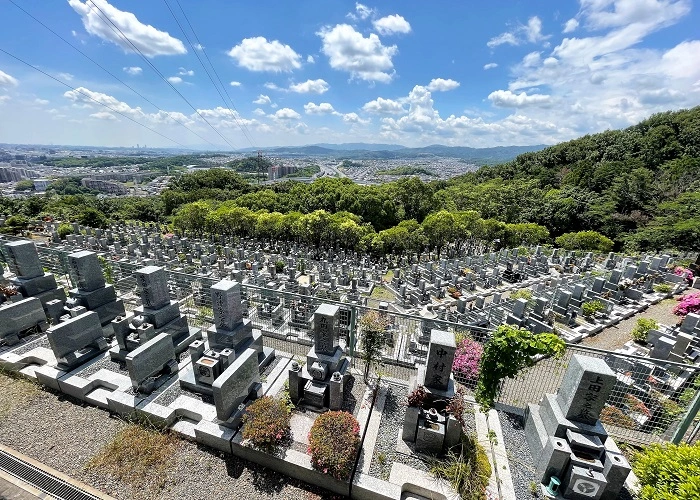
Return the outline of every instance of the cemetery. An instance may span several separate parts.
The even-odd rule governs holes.
[[[228,237],[197,239],[190,235],[166,233],[156,225],[130,224],[103,229],[78,226],[62,240],[54,222],[47,222],[33,240],[4,237],[0,242],[4,264],[0,302],[0,367],[120,418],[145,421],[212,449],[256,463],[340,495],[369,499],[458,498],[463,488],[440,473],[439,461],[457,449],[475,454],[481,464],[476,480],[491,498],[627,499],[638,488],[632,467],[616,442],[638,445],[684,441],[691,432],[700,360],[700,313],[688,312],[675,324],[656,324],[641,342],[632,340],[613,352],[580,346],[585,338],[608,335],[619,323],[700,285],[689,269],[678,270],[677,261],[699,262],[696,255],[599,255],[532,246],[470,254],[448,247],[440,258],[377,259],[332,247],[308,248],[300,244]],[[524,333],[559,350],[518,351],[526,368],[515,377],[502,379],[486,405],[480,359],[488,354],[490,338]],[[269,434],[251,427],[261,413],[278,424]],[[380,319],[374,328],[362,319],[371,314]]]

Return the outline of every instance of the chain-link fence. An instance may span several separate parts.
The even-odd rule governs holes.
[[[452,322],[437,313],[412,315],[273,288],[243,284],[241,290],[245,315],[264,336],[266,345],[284,353],[303,359],[313,342],[312,325],[313,313],[320,304],[329,303],[339,307],[340,341],[356,368],[363,370],[365,366],[363,351],[364,319],[369,313],[383,318],[384,339],[381,362],[375,362],[370,368],[387,378],[406,383],[416,376],[419,366],[425,365],[431,329],[439,329],[454,333],[458,343],[457,360],[453,372],[458,383],[471,393],[478,375],[478,359],[489,334],[489,329]],[[517,378],[504,381],[496,406],[522,415],[530,404],[538,404],[546,394],[555,394],[561,385],[570,359],[575,354],[603,358],[617,375],[617,382],[600,417],[612,437],[639,444],[669,441],[687,415],[697,391],[696,383],[699,367],[598,350],[578,345],[568,345],[562,358],[544,358]],[[182,312],[191,324],[205,330],[213,324],[210,288],[217,280],[207,276],[168,269],[171,299],[178,301]],[[134,273],[142,265],[109,259],[104,253],[102,263],[107,281],[113,283],[129,311],[140,304]],[[38,246],[39,256],[45,268],[66,280],[70,279],[65,250]],[[509,300],[490,307],[489,314],[499,318],[509,310]]]

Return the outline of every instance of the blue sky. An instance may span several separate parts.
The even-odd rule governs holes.
[[[0,48],[53,76],[57,82],[0,51],[0,142],[119,146],[194,146],[258,147],[334,142],[384,142],[416,146],[436,143],[477,147],[553,143],[598,131],[631,125],[655,112],[700,105],[700,16],[692,0],[545,0],[476,2],[456,1],[348,2],[317,0],[236,2],[215,0],[16,0],[17,4],[124,82],[119,82],[8,1],[0,3]],[[225,88],[217,92],[197,56],[201,59],[216,82],[210,61]],[[142,54],[121,38],[116,25]]]

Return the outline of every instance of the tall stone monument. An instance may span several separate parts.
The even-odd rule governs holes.
[[[409,407],[406,412],[401,436],[404,441],[414,444],[416,451],[423,451],[438,454],[457,444],[461,436],[461,426],[458,419],[444,411],[438,411],[437,406],[444,408],[444,402],[455,396],[455,382],[452,373],[452,368],[456,350],[455,334],[433,328],[430,333],[430,338],[426,362],[424,366],[419,367],[416,377],[411,380],[408,388],[411,392],[423,386],[426,396],[422,407]]]
[[[338,343],[339,311],[339,306],[327,304],[321,304],[314,313],[313,325],[314,335],[314,344],[307,355],[307,364],[301,368],[298,363],[294,362],[289,372],[290,398],[296,403],[301,401],[316,408],[328,408],[335,411],[342,407],[344,382],[348,374],[349,363],[342,348]]]
[[[610,439],[599,418],[602,410],[617,381],[615,374],[603,359],[573,355],[558,394],[545,394],[540,405],[528,405],[525,427],[526,438],[537,468],[536,475],[544,486],[551,484],[558,485],[558,492],[565,499],[578,499],[613,500],[617,497],[631,469],[629,464],[623,455],[606,449],[605,442]]]
[[[206,332],[207,340],[198,340],[192,343],[189,348],[191,364],[180,371],[180,383],[182,387],[195,392],[212,395],[215,387],[214,382],[223,374],[233,377],[250,377],[253,373],[243,369],[249,363],[236,363],[239,357],[250,350],[254,351],[258,369],[256,371],[259,382],[259,369],[268,364],[274,357],[274,350],[263,346],[263,338],[261,332],[253,329],[251,321],[243,316],[243,308],[239,283],[228,280],[222,280],[211,287],[212,307],[214,314],[214,324]],[[237,365],[241,371],[230,371],[229,367]]]
[[[101,266],[96,253],[89,251],[79,251],[68,255],[69,271],[77,287],[69,291],[69,298],[65,306],[68,310],[81,306],[87,310],[97,312],[103,327],[109,325],[116,317],[125,315],[125,308],[122,300],[118,299],[113,285],[106,283]]]
[[[62,309],[66,296],[63,288],[59,288],[53,273],[45,273],[41,264],[36,247],[33,242],[25,240],[9,242],[4,245],[8,258],[8,265],[10,269],[16,276],[12,281],[19,289],[24,297],[35,297],[39,299],[48,316],[53,317],[52,311],[56,308]]]
[[[165,333],[170,337],[176,354],[180,354],[188,348],[190,344],[201,337],[201,329],[188,326],[187,316],[181,315],[177,301],[169,299],[167,273],[163,267],[147,266],[136,271],[135,275],[142,301],[142,306],[135,308],[133,313],[125,316],[118,316],[111,322],[118,345],[110,350],[110,356],[113,360],[124,362],[128,353],[161,333]]]

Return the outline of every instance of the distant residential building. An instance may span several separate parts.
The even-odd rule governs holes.
[[[48,186],[52,181],[49,179],[34,179],[34,187],[35,191],[40,192],[46,191],[46,190]]]
[[[0,182],[15,182],[26,179],[33,179],[39,177],[39,176],[36,172],[22,168],[10,166],[0,166]]]
[[[284,177],[297,171],[297,167],[288,165],[277,165],[268,167],[268,180],[275,180]]]
[[[91,189],[94,189],[103,193],[115,195],[124,195],[128,193],[127,189],[124,185],[117,182],[113,182],[95,179],[88,178],[84,178],[80,181],[82,185]]]

